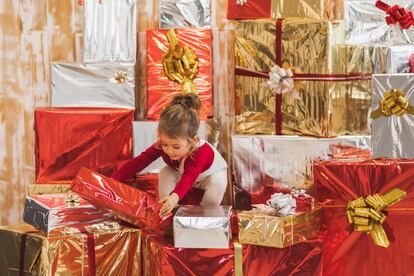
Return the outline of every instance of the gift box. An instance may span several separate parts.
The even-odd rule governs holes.
[[[146,193],[133,187],[85,168],[81,168],[78,174],[72,183],[71,190],[75,192],[97,207],[104,210],[111,212],[121,219],[136,226],[149,229],[160,234],[171,234],[172,226],[172,214],[161,217],[158,215],[162,205],[156,200]]]
[[[28,195],[30,196],[35,195],[54,194],[61,193],[65,193],[69,191],[70,189],[70,184],[29,184],[28,187]]]
[[[51,80],[52,82],[51,107],[98,107],[121,108],[135,109],[135,75],[134,64],[122,64],[110,63],[88,64],[59,63],[55,62],[51,64]]]
[[[322,236],[324,240],[324,275],[355,275],[356,272],[360,272],[364,275],[392,275],[413,274],[411,255],[414,245],[411,238],[413,226],[414,205],[414,161],[409,159],[402,160],[394,159],[378,159],[349,162],[334,160],[314,164],[316,199],[324,207],[321,222]],[[369,210],[372,202],[376,203],[377,199],[382,201],[382,207],[376,209],[382,217],[379,222],[372,220],[376,217],[373,207]],[[357,224],[368,222],[367,227],[373,226],[370,234],[365,234],[364,228]],[[382,222],[382,231],[377,229],[380,222]],[[365,219],[358,215],[369,214]],[[361,206],[353,211],[351,207]],[[401,193],[407,195],[402,200]],[[389,246],[385,249],[388,240]]]
[[[137,4],[136,1],[126,0],[110,0],[106,1],[85,1],[84,6],[84,30],[83,34],[84,40],[84,62],[97,62],[104,61],[135,62],[136,58],[136,8]]]
[[[383,50],[386,62],[386,71],[378,71],[375,73],[389,73],[387,74],[396,73],[413,73],[413,65],[412,61],[414,57],[414,45],[410,45],[406,44],[407,45],[392,45],[387,47]],[[376,60],[379,61],[378,57]]]
[[[169,30],[148,30],[146,34],[147,48],[147,119],[159,119],[160,113],[176,94],[191,92],[197,93],[201,101],[202,105],[200,112],[200,118],[205,119],[213,115],[212,106],[213,102],[212,91],[212,55],[211,46],[212,44],[211,29],[176,29],[169,32]],[[171,57],[171,52],[173,48],[182,54]],[[185,61],[186,65],[182,62]]]
[[[405,25],[402,15],[398,15],[401,11],[395,8],[397,4],[400,7],[405,8],[412,11],[414,6],[411,0],[398,0],[392,1],[386,0],[382,1],[360,0],[344,0],[344,17],[346,21],[346,44],[353,44],[385,43],[394,44],[412,42],[414,38],[414,31]],[[375,6],[379,1],[382,4]]]
[[[290,192],[292,188],[301,189],[305,189],[308,194],[313,195],[313,163],[315,159],[327,159],[333,157],[338,157],[351,158],[363,154],[369,157],[370,153],[370,136],[347,136],[335,138],[326,138],[322,139],[306,137],[274,136],[247,136],[233,135],[232,138],[234,183],[234,200],[236,209],[250,209],[251,204],[264,204],[270,198],[273,193],[280,192]]]
[[[157,132],[158,125],[158,121],[133,121],[133,148],[134,156],[137,156],[155,143],[158,139],[158,130]],[[155,173],[159,173],[160,169],[166,166],[165,162],[160,157],[146,168],[138,174]],[[206,139],[206,130],[204,122],[200,122],[200,125],[198,131],[198,136],[202,139]]]
[[[194,206],[188,205],[186,206],[180,206],[173,218],[174,246],[178,248],[229,248],[229,245],[231,237],[230,222],[231,216],[231,206]]]
[[[264,213],[260,210],[243,211],[238,213],[239,242],[242,244],[251,244],[270,247],[283,248],[305,241],[310,240],[318,236],[320,225],[321,209],[316,209],[310,212],[293,214],[294,215],[282,216],[277,216]]]
[[[414,149],[412,145],[414,138],[414,128],[413,121],[414,109],[412,105],[414,93],[414,74],[379,74],[373,76],[373,94],[371,114],[372,122],[372,136],[373,158],[381,157],[400,158],[414,158]]]
[[[35,112],[35,133],[36,183],[61,184],[70,183],[80,168],[84,166],[110,176],[122,162],[132,158],[132,131],[133,111],[125,109],[81,108],[37,108]]]
[[[159,0],[159,8],[160,28],[166,29],[169,28],[202,27],[207,27],[211,26],[211,5],[210,1],[197,0],[193,1],[181,0]]]
[[[65,232],[47,237],[32,227],[26,224],[0,227],[0,239],[2,246],[0,250],[0,275],[56,275],[60,274],[81,275],[108,275],[116,273],[124,275],[138,275],[141,270],[141,259],[140,252],[141,230],[123,227],[115,223],[103,223],[86,227],[83,233],[71,228],[70,232]]]
[[[61,194],[35,195],[26,197],[25,206],[23,216],[23,220],[41,231],[47,234],[57,229],[73,225],[78,225],[84,223],[94,224],[113,219],[111,214],[98,209],[85,200],[72,193],[63,193]]]

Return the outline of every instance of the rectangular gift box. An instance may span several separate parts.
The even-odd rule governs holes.
[[[65,232],[47,237],[32,227],[26,224],[0,227],[0,275],[7,275],[132,275],[139,275],[141,270],[141,230],[119,226],[118,224],[111,222],[86,226],[83,233],[73,229],[69,229]]]
[[[23,216],[23,220],[41,231],[47,234],[60,228],[73,225],[78,225],[84,223],[94,224],[104,222],[113,218],[111,214],[98,209],[82,198],[73,193],[61,193],[62,194],[35,195],[26,197],[25,206]]]
[[[136,58],[136,29],[137,23],[136,19],[137,11],[137,3],[133,0],[108,0],[104,1],[84,1],[84,30],[83,34],[84,40],[84,62],[114,61],[125,62],[135,62]]]
[[[167,37],[168,30],[148,30],[146,33],[147,47],[147,57],[147,119],[159,119],[160,114],[165,107],[175,95],[185,92],[181,84],[168,78],[165,72],[167,70],[168,75],[173,75],[179,79],[185,79],[188,72],[196,69],[196,74],[192,82],[196,88],[190,91],[197,92],[202,104],[200,115],[202,119],[213,116],[212,75],[212,34],[210,29],[186,28],[188,29],[174,29],[179,47],[187,50],[183,52],[186,60],[195,61],[188,65],[189,69],[183,72],[178,72],[182,65],[177,61],[173,59],[163,59],[169,50],[169,43]],[[172,43],[177,43],[173,38]],[[195,58],[191,52],[195,54]]]
[[[115,171],[122,161],[126,161],[132,157],[132,131],[133,111],[128,109],[98,108],[36,108],[35,113],[35,133],[36,183],[44,183],[57,184],[70,183],[82,166],[110,175]]]
[[[159,0],[159,12],[160,28],[166,29],[169,28],[204,27],[211,27],[211,4],[210,0],[194,0],[190,1],[186,0]]]
[[[142,152],[155,143],[158,139],[158,135],[157,131],[158,125],[158,121],[133,121],[133,150],[134,156],[138,156]],[[146,168],[138,174],[157,173],[166,165],[160,156],[156,161],[152,163]],[[198,136],[203,139],[206,139],[206,129],[205,122],[201,122],[198,131]]]
[[[234,200],[236,209],[250,209],[251,204],[264,204],[270,198],[273,193],[280,192],[294,188],[299,189],[305,189],[307,193],[313,195],[313,163],[315,159],[327,159],[333,157],[339,157],[350,158],[364,154],[369,157],[371,142],[369,136],[346,136],[335,138],[326,138],[322,139],[306,137],[274,136],[250,136],[232,135],[233,163],[233,169],[235,178],[234,187]]]
[[[55,62],[51,64],[51,80],[52,84],[51,107],[98,107],[121,108],[135,109],[135,64],[115,63],[81,64]]]
[[[373,76],[373,93],[371,114],[372,122],[372,145],[374,158],[384,157],[397,158],[414,158],[414,149],[413,145],[414,139],[414,106],[414,74],[378,74]]]
[[[238,213],[238,228],[239,232],[238,239],[241,244],[251,244],[270,247],[283,248],[305,241],[313,239],[318,235],[320,228],[321,209],[315,209],[315,210],[308,212],[285,216],[275,216],[264,214],[257,210],[243,211]]]
[[[81,168],[78,174],[72,183],[71,190],[75,192],[97,207],[115,214],[119,218],[138,227],[145,227],[159,234],[171,234],[172,228],[172,214],[161,217],[158,215],[162,205],[155,199],[146,193],[133,187],[85,168]]]
[[[323,275],[355,275],[356,271],[368,275],[409,275],[414,273],[411,257],[414,246],[412,235],[414,216],[414,159],[373,159],[360,161],[343,161],[333,160],[325,162],[316,163],[314,167],[316,198],[319,204],[323,206],[323,213],[321,221],[321,235],[324,240],[324,254]],[[346,209],[352,205],[350,202],[361,197],[374,196],[377,192],[381,195],[387,194],[395,188],[402,190],[407,194],[405,198],[385,209],[387,214],[382,225],[385,231],[381,236],[384,243],[388,238],[389,244],[388,248],[381,247],[373,243],[373,233],[367,235],[363,232],[355,231],[348,221]],[[372,212],[367,216],[371,218]]]
[[[403,30],[398,22],[394,25],[387,25],[386,18],[389,15],[375,5],[377,1],[371,0],[344,0],[344,16],[346,23],[346,44],[353,44],[386,43],[390,44],[409,43],[413,41],[414,37],[414,32],[411,30]],[[412,11],[414,8],[414,3],[410,0],[382,0],[385,4],[391,7],[398,5]]]
[[[69,191],[70,191],[70,184],[29,184],[28,187],[28,194],[29,196],[38,195],[50,194],[65,193]]]
[[[229,248],[231,236],[230,222],[231,216],[231,206],[197,206],[188,205],[186,206],[180,206],[173,218],[174,246],[178,248]]]

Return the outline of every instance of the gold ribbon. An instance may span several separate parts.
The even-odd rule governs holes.
[[[195,85],[193,81],[198,73],[199,66],[199,62],[198,58],[193,49],[186,45],[182,48],[179,44],[179,41],[175,32],[174,29],[170,29],[167,34],[167,39],[169,44],[169,48],[167,52],[162,59],[163,69],[165,74],[169,80],[177,82],[181,84],[182,86],[183,93],[195,93],[196,89]]]
[[[235,272],[235,276],[243,276],[243,272],[242,253],[242,246],[238,241],[234,241],[234,254]]]
[[[408,113],[409,114],[414,115],[414,107],[410,105],[409,101],[406,99],[405,94],[402,90],[398,89],[392,89],[385,92],[382,101],[380,99],[379,108],[371,113],[371,118],[376,119],[382,116],[387,117],[393,115],[398,116],[402,116]]]
[[[378,194],[370,195],[365,198],[361,197],[352,201],[347,202],[346,215],[349,223],[354,225],[354,231],[358,231],[365,232],[370,235],[375,245],[387,248],[389,244],[388,238],[382,225],[386,218],[385,209],[404,199],[406,196],[406,192],[398,188],[394,188],[383,195]]]
[[[68,207],[74,207],[79,205],[80,203],[78,195],[70,193],[66,198],[65,202]]]
[[[118,71],[115,75],[115,77],[114,78],[117,83],[123,83],[128,80],[127,72],[123,71]]]

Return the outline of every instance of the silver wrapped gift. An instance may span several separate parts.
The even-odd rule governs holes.
[[[234,195],[234,201],[237,209],[249,209],[252,204],[264,204],[270,198],[273,193],[280,192],[286,192],[293,188],[306,190],[308,194],[313,195],[313,161],[316,159],[327,159],[332,157],[339,158],[352,158],[362,156],[366,157],[370,155],[370,136],[342,136],[335,138],[316,138],[292,136],[252,136],[232,135],[233,163],[233,171],[235,176]]]
[[[133,150],[134,156],[138,156],[138,155],[156,142],[158,138],[157,127],[158,129],[158,121],[133,121]],[[166,165],[161,156],[138,174],[154,173],[158,173]],[[198,136],[202,139],[206,139],[206,131],[205,122],[201,121],[198,131]]]
[[[180,206],[173,219],[174,241],[174,246],[178,248],[229,248],[229,244],[231,237],[230,223],[231,215],[231,206],[214,206],[210,207],[204,206],[196,206],[188,205],[186,206]]]
[[[120,108],[135,109],[135,65],[131,63],[103,63],[87,64],[65,63],[56,62],[51,64],[51,82],[52,84],[51,107],[99,107]]]
[[[346,43],[353,44],[380,43],[414,43],[414,26],[406,30],[402,30],[399,24],[391,25],[387,25],[385,17],[388,15],[383,11],[375,6],[376,0],[344,0],[344,16],[346,23],[345,29],[346,35]],[[396,5],[406,8],[409,10],[414,10],[414,2],[411,0],[382,0],[387,4],[391,6]]]
[[[106,0],[102,1],[86,0],[84,3],[84,62],[116,61],[125,62],[135,62],[136,58],[136,13],[137,0]]]
[[[374,158],[384,157],[395,158],[414,158],[414,74],[373,74],[373,88],[371,116],[372,120],[372,145]]]
[[[387,68],[385,73],[391,74],[392,73],[411,73],[411,66],[409,60],[410,56],[414,54],[414,45],[406,44],[404,45],[394,45],[386,47],[385,52]],[[379,71],[378,73],[384,73]]]
[[[160,24],[160,28],[174,28],[197,27],[209,27],[211,24],[211,5],[210,0],[159,0],[159,8]]]

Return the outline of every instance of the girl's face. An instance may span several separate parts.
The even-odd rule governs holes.
[[[179,160],[189,154],[191,148],[191,144],[187,139],[173,138],[170,137],[164,134],[160,133],[159,135],[160,143],[162,147],[162,150],[173,160]]]

